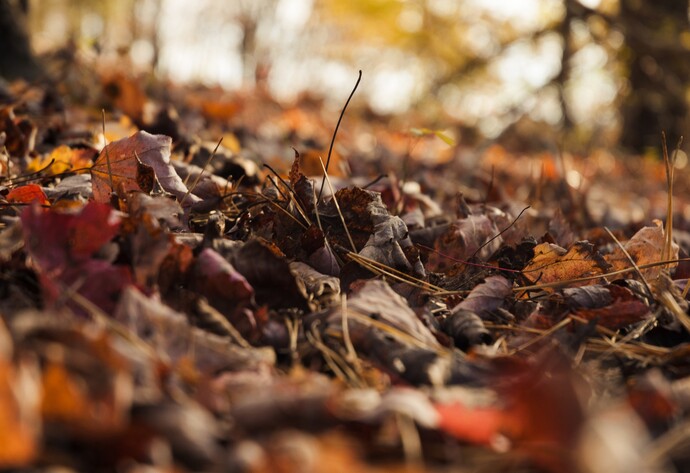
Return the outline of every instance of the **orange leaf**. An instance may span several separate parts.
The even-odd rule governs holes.
[[[47,420],[71,423],[88,422],[88,400],[83,388],[80,384],[73,379],[62,364],[52,363],[45,368],[42,381],[43,389],[41,409],[43,416]]]
[[[9,203],[22,203],[29,204],[27,203],[37,202],[42,205],[51,205],[47,197],[39,185],[35,184],[29,184],[16,188],[9,192],[6,198]]]
[[[23,386],[24,390],[20,388],[20,377],[21,371],[16,371],[12,365],[6,360],[0,360],[0,468],[17,467],[30,463],[37,454],[37,431],[39,424],[31,420],[38,420],[37,412],[33,413],[28,399],[19,397],[18,393],[23,392],[29,386]],[[36,419],[30,418],[36,413]]]
[[[544,284],[561,281],[565,282],[573,279],[587,277],[602,274],[608,270],[608,264],[599,253],[594,251],[592,246],[589,242],[580,241],[572,245],[568,251],[554,244],[544,243],[537,245],[534,250],[535,256],[523,270],[526,277],[533,283]],[[598,281],[594,280],[570,284],[574,286],[594,284]]]
[[[505,414],[501,411],[495,408],[486,407],[478,408],[469,408],[457,402],[452,404],[439,404],[435,406],[440,416],[439,429],[459,439],[470,443],[489,446],[495,443],[500,437],[504,421]]]

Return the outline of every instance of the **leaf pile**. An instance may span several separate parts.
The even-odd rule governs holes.
[[[526,179],[524,171],[535,158],[515,156],[496,146],[485,151],[482,163],[472,161],[473,152],[431,133],[399,133],[355,115],[343,132],[331,179],[321,188],[320,160],[328,146],[330,119],[309,101],[287,110],[265,97],[242,96],[218,118],[203,97],[174,90],[150,122],[109,121],[110,136],[100,135],[95,112],[81,123],[68,122],[40,98],[48,92],[18,84],[0,108],[0,169],[0,467],[39,471],[352,471],[524,471],[547,472],[682,471],[688,468],[686,424],[690,418],[690,321],[686,299],[689,243],[682,214],[676,217],[673,235],[655,217],[664,216],[664,182],[649,176],[649,213],[642,222],[620,211],[622,193],[638,178],[634,173],[611,182],[607,201],[596,187],[611,178],[611,163],[580,174],[587,182],[578,191],[544,165],[539,180]],[[375,132],[378,140],[375,151],[361,144]],[[220,135],[228,145],[208,145]],[[175,106],[189,115],[169,113]]]

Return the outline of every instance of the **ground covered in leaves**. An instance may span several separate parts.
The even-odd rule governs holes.
[[[383,121],[362,110],[347,111],[328,166],[328,180],[322,177],[338,112],[309,97],[282,107],[261,91],[234,93],[167,86],[147,94],[139,81],[124,76],[86,76],[55,85],[6,84],[0,98],[0,466],[35,471],[66,471],[419,472],[423,471],[512,472],[670,472],[690,469],[690,377],[687,290],[689,235],[686,179],[681,169],[670,193],[673,166],[636,158],[622,160],[600,150],[580,156],[513,151],[498,144],[470,146],[429,130],[414,116]]]

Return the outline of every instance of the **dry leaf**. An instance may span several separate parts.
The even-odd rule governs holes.
[[[526,278],[533,284],[546,284],[556,282],[562,282],[572,286],[580,286],[596,284],[597,279],[575,283],[568,283],[569,280],[599,275],[609,270],[609,266],[599,253],[594,251],[592,245],[587,242],[576,242],[568,251],[556,245],[547,243],[538,244],[534,249],[535,256],[522,271]],[[546,288],[547,292],[554,290]]]
[[[13,189],[6,197],[7,201],[11,203],[23,203],[28,204],[36,201],[39,205],[50,205],[46,195],[38,184],[28,184]]]
[[[656,226],[650,227],[644,227],[638,231],[635,235],[623,245],[625,249],[638,267],[644,265],[661,261],[661,257],[665,241],[665,233],[661,222],[656,220]],[[618,245],[611,254],[605,256],[605,260],[612,266],[612,270],[618,270],[632,267],[631,262]],[[640,270],[643,276],[648,279],[652,279],[656,278],[665,266],[655,266],[657,267],[645,268]],[[672,253],[668,259],[677,259],[679,254],[679,248],[677,244],[673,242],[672,247]],[[617,279],[625,277],[630,277],[630,274],[622,274],[613,277]],[[677,262],[667,266],[672,267],[677,266]]]
[[[99,202],[109,202],[112,191],[125,192],[133,190],[140,190],[148,194],[153,188],[155,178],[164,189],[181,200],[187,195],[188,190],[170,163],[171,146],[172,138],[162,135],[152,135],[144,131],[140,131],[129,137],[109,144],[102,151],[91,169],[94,199]],[[184,203],[190,205],[201,200],[193,195],[188,195]]]

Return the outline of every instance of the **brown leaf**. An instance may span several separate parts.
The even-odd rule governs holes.
[[[129,137],[109,144],[102,150],[91,169],[94,199],[99,202],[109,202],[112,191],[123,192],[138,190],[148,193],[154,188],[154,180],[157,179],[165,190],[181,200],[187,194],[188,190],[170,163],[171,145],[171,138],[163,135],[152,135],[144,131],[140,131]],[[184,202],[190,205],[200,200],[197,196],[189,195]]]
[[[501,237],[496,238],[479,250],[481,246],[500,232],[493,221],[487,215],[471,215],[449,225],[446,231],[436,239],[433,246],[436,251],[429,254],[428,270],[441,272],[458,262],[465,261],[474,255],[479,249],[477,256],[481,259],[486,258],[499,249],[503,241]]]
[[[598,325],[614,330],[620,329],[632,324],[639,322],[650,314],[650,307],[634,295],[632,291],[624,287],[613,284],[601,289],[605,289],[608,293],[608,299],[614,301],[603,307],[582,307],[572,313],[587,320],[597,320]],[[607,298],[602,296],[596,298],[599,300]],[[592,286],[593,289],[599,286]]]
[[[242,275],[255,291],[257,303],[266,305],[272,308],[286,308],[293,307],[307,311],[309,306],[303,285],[292,273],[285,258],[275,254],[268,245],[256,240],[251,240],[244,245],[231,259],[232,266]]]
[[[638,231],[635,235],[623,245],[625,249],[636,264],[640,266],[660,261],[665,241],[665,233],[661,222],[656,220],[656,226],[650,227],[644,227]],[[611,254],[605,256],[606,261],[611,265],[613,270],[617,270],[629,268],[633,265],[618,245]],[[664,266],[655,266],[657,267],[645,268],[640,270],[643,276],[648,279],[655,279],[658,275]],[[679,249],[677,244],[673,243],[672,248],[672,253],[668,259],[678,259]],[[630,275],[623,274],[614,276],[614,279],[628,277]],[[677,262],[668,266],[674,267],[677,266]]]
[[[480,315],[484,313],[491,312],[502,306],[504,302],[512,293],[512,282],[501,276],[492,276],[487,278],[484,282],[476,286],[465,299],[456,306],[452,311],[461,310],[465,310],[473,312]]]

